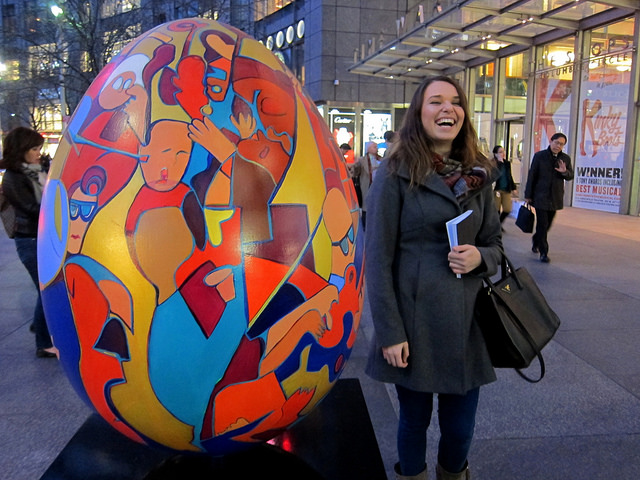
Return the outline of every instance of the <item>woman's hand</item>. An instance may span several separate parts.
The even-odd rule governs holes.
[[[475,246],[466,244],[464,245],[456,246],[449,252],[448,257],[449,265],[452,271],[456,274],[465,274],[472,271],[482,264],[482,258],[480,252]]]
[[[408,365],[409,349],[408,342],[405,341],[399,344],[387,347],[382,347],[382,351],[384,359],[392,366],[400,368],[406,368]]]

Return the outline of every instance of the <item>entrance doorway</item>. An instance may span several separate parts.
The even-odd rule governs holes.
[[[502,119],[497,121],[498,125],[496,138],[498,145],[502,145],[505,150],[507,159],[511,162],[513,178],[519,189],[523,179],[522,161],[524,142],[524,117],[517,117],[515,118]]]

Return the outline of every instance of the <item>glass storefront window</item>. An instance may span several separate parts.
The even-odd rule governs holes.
[[[517,184],[521,183],[522,177],[522,161],[525,137],[524,120],[526,115],[529,67],[529,53],[525,52],[508,57],[504,59],[502,82],[500,86],[501,91],[497,93],[500,104],[498,109],[501,117],[496,129],[496,145],[500,145],[505,149],[508,159],[511,163],[512,176]]]
[[[504,116],[517,115],[524,115],[526,112],[526,103],[528,84],[526,65],[529,55],[524,53],[505,58],[506,65],[504,108]]]
[[[20,65],[19,61],[15,60],[8,60],[5,62],[0,62],[0,80],[5,81],[18,81],[20,78]]]
[[[389,111],[385,110],[371,110],[367,109],[362,112],[362,144],[361,146],[363,154],[366,152],[366,144],[369,142],[375,142],[378,144],[384,143],[385,147],[384,133],[387,131],[392,130],[391,115]],[[381,148],[378,152],[382,155],[385,151]]]
[[[58,107],[49,105],[48,106],[38,107],[33,110],[33,117],[37,126],[37,130],[41,132],[61,132],[63,128],[62,116]]]
[[[476,80],[473,110],[473,121],[479,140],[479,145],[483,153],[488,156],[490,151],[489,140],[491,138],[492,118],[492,103],[495,80],[494,74],[495,64],[493,62],[475,68],[475,76]]]
[[[575,66],[573,62],[575,55],[575,37],[571,36],[546,45],[538,49],[536,61],[533,124],[532,152],[536,152],[545,148],[549,145],[549,139],[555,132],[561,132],[571,139],[569,130],[571,113],[572,85]]]
[[[627,113],[630,90],[632,61],[633,55],[634,23],[633,18],[590,31],[590,41],[586,46],[589,50],[580,66],[581,82],[577,138],[578,144],[575,150],[575,173],[573,199],[573,206],[612,212],[619,212],[623,174]]]
[[[338,145],[345,143],[349,144],[352,148],[354,147],[355,125],[355,120],[356,118],[354,109],[340,109],[334,108],[328,111],[330,129]]]
[[[254,21],[258,21],[267,16],[283,8],[293,2],[293,0],[256,0],[254,3]]]

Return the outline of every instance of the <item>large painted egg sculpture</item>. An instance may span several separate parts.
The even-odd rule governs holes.
[[[342,157],[314,103],[283,64],[256,40],[229,26],[200,18],[166,23],[136,38],[102,70],[85,94],[71,118],[54,159],[43,198],[38,249],[42,295],[49,326],[65,372],[79,395],[118,431],[139,442],[173,449],[222,455],[273,438],[312,410],[338,380],[353,346],[361,314],[363,294],[363,242],[357,202]]]

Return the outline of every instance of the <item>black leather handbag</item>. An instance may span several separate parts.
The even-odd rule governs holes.
[[[529,203],[520,205],[515,223],[524,233],[532,233],[534,229],[535,215]]]
[[[515,368],[518,374],[531,383],[539,382],[545,375],[545,364],[540,350],[552,339],[560,324],[560,319],[549,305],[528,271],[522,267],[515,269],[507,257],[503,256],[501,268],[501,279],[494,283],[488,278],[485,279],[485,286],[479,293],[476,301],[475,310],[476,317],[484,337],[493,366],[497,368]],[[541,369],[540,378],[532,379],[519,370],[528,367],[537,356]]]

